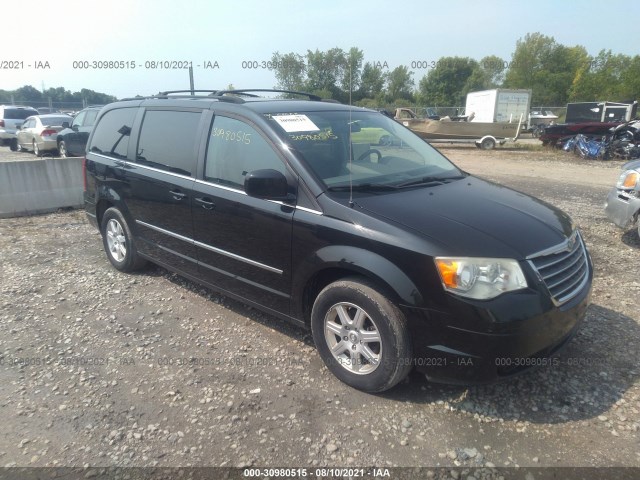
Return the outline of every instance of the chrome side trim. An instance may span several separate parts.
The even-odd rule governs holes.
[[[238,255],[209,245],[198,241],[194,241],[194,244],[197,246],[208,250],[251,265],[273,272],[282,275],[283,271],[274,267],[269,266],[261,263]]]
[[[211,270],[229,277],[242,282],[269,292],[285,298],[290,298],[290,295],[268,287],[240,276],[233,274],[229,272],[212,266],[204,262],[197,261],[198,265],[205,267]]]
[[[136,223],[151,229],[170,236],[183,241],[194,244],[194,245],[245,263],[279,274],[283,274],[283,270],[275,268],[241,256],[195,240],[156,226],[147,223],[136,219]]]
[[[123,163],[127,166],[134,166],[138,168],[146,169],[152,171],[188,180],[194,180],[194,176],[188,176],[148,166],[135,162],[125,159],[117,158],[94,152],[87,152],[87,154],[95,155],[99,157],[104,158],[117,163]]]
[[[302,211],[316,215],[323,215],[323,212],[319,211],[304,207],[296,206],[295,208]]]
[[[247,196],[246,192],[242,190],[237,189],[230,187],[229,187],[215,183],[206,181],[204,180],[196,179],[195,183],[209,186],[236,193],[238,193]]]
[[[155,226],[139,220],[136,220],[136,223],[151,229],[167,235],[189,243],[194,243],[193,239],[183,236],[165,229]]]
[[[247,196],[246,192],[230,187],[198,179],[194,183],[213,187]],[[281,201],[273,200],[266,200],[266,201],[298,210],[304,211],[312,214],[319,215],[323,215],[323,212],[307,208],[289,204]]]

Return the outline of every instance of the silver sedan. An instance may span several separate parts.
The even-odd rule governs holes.
[[[36,115],[26,118],[23,124],[16,133],[18,150],[32,150],[36,156],[41,156],[46,152],[57,152],[57,135],[63,128],[63,123],[71,124],[74,119],[70,116],[62,114],[47,114],[43,115]]]

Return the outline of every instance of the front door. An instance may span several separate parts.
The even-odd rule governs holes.
[[[245,121],[223,116],[216,116],[209,134],[208,145],[205,160],[203,180],[196,181],[192,206],[196,249],[199,262],[199,277],[223,289],[238,294],[246,300],[256,302],[278,312],[289,314],[291,287],[291,249],[293,205],[250,197],[244,193],[244,178],[248,172],[260,169],[275,169],[285,174],[294,194],[296,181],[268,139],[260,133],[258,129]]]

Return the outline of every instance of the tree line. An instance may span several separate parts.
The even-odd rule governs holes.
[[[305,55],[293,52],[282,54],[278,52],[273,53],[271,63],[279,89],[302,90],[328,98],[363,106],[382,106],[415,103],[426,106],[463,106],[468,92],[495,88],[532,89],[532,105],[551,106],[562,106],[569,102],[605,100],[623,102],[636,100],[640,94],[640,55],[631,56],[613,53],[609,50],[602,50],[595,57],[588,54],[584,47],[579,45],[570,47],[560,44],[552,37],[537,32],[528,34],[517,41],[511,60],[507,61],[495,55],[476,60],[468,57],[445,57],[433,62],[414,62],[410,65],[401,65],[392,69],[384,62],[364,62],[364,51],[354,47],[346,51],[336,47],[326,51],[307,51]],[[414,69],[426,69],[428,73],[416,82]]]
[[[58,108],[67,105],[80,106],[78,105],[106,104],[116,100],[116,97],[88,89],[82,89],[78,92],[72,92],[61,87],[51,88],[41,91],[29,85],[27,85],[14,90],[0,90],[0,104],[7,104],[13,101],[17,104],[22,104],[34,106],[42,106],[51,101],[54,106]]]

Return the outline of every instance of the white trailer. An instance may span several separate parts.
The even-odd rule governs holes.
[[[518,122],[522,118],[525,122],[529,114],[531,99],[531,90],[525,89],[494,89],[482,91],[472,92],[467,94],[465,113],[471,122]]]

